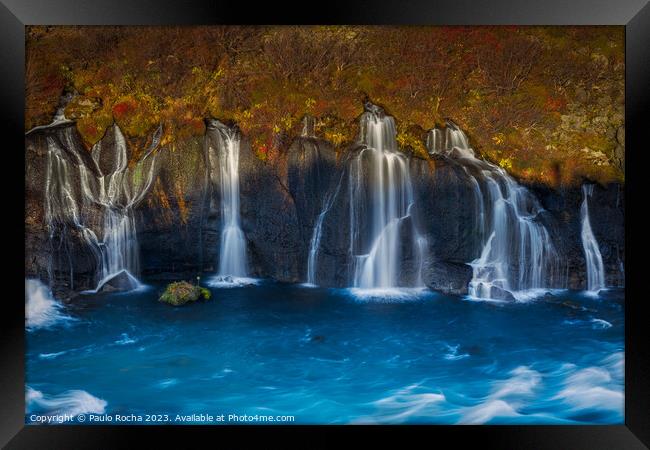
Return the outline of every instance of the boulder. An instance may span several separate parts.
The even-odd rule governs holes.
[[[211,298],[211,292],[206,288],[183,281],[180,281],[169,284],[159,299],[160,302],[169,304],[173,306],[180,306],[190,302],[194,302],[201,298],[208,300]]]
[[[112,275],[101,281],[100,282],[95,291],[103,293],[118,291],[129,291],[138,288],[140,285],[139,281],[131,274],[126,270],[122,270]]]
[[[466,295],[468,292],[468,287],[469,283],[472,278],[472,269],[470,265],[451,262],[439,261],[434,261],[424,266],[422,277],[426,286],[431,289],[445,294],[460,295]]]

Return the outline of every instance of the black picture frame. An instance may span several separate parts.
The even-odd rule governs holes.
[[[332,446],[334,442],[360,432],[369,432],[377,440],[398,439],[402,443],[423,439],[431,445],[445,441],[461,447],[470,443],[483,447],[508,448],[633,449],[650,447],[650,357],[646,299],[641,271],[643,267],[644,215],[643,181],[644,157],[650,150],[644,147],[645,114],[650,107],[650,4],[643,0],[579,0],[568,3],[564,0],[526,1],[509,0],[413,1],[403,3],[386,0],[360,1],[331,1],[283,7],[276,2],[257,3],[247,2],[148,0],[0,0],[0,44],[2,51],[0,124],[5,128],[3,136],[3,196],[5,238],[2,247],[13,246],[14,252],[5,267],[5,286],[2,307],[2,366],[3,380],[0,384],[0,445],[10,448],[117,448],[134,446],[135,439],[143,439],[152,447],[155,439],[167,444],[177,443],[182,447],[224,444],[236,436],[237,447],[246,446],[250,437],[263,438],[266,446],[281,433],[283,447],[290,441],[301,442],[303,447]],[[17,169],[24,158],[24,75],[25,25],[161,25],[228,24],[374,24],[491,25],[625,25],[626,41],[626,255],[625,426],[375,426],[332,427],[296,426],[267,427],[251,426],[179,426],[173,427],[111,426],[24,426],[24,356],[25,350],[24,301],[20,291],[22,262],[24,258],[24,201],[19,198],[22,175]]]

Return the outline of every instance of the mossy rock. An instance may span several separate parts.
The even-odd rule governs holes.
[[[183,281],[170,283],[163,294],[160,296],[159,301],[174,306],[180,306],[190,302],[194,302],[202,298],[208,301],[211,297],[211,292],[206,288]]]

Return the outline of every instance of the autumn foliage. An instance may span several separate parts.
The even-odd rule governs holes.
[[[115,120],[132,142],[143,142],[161,122],[164,128],[163,144],[176,143],[203,133],[206,116],[235,122],[250,139],[259,158],[266,159],[302,131],[301,119],[307,114],[316,118],[316,135],[331,141],[341,150],[357,136],[357,118],[362,112],[362,99],[368,97],[397,118],[399,145],[423,156],[425,131],[450,117],[468,132],[476,151],[522,178],[552,184],[573,182],[585,177],[605,182],[623,179],[624,89],[624,39],[622,27],[374,27],[338,26],[80,27],[37,27],[28,27],[26,69],[26,128],[50,122],[64,90],[76,94],[66,108],[66,116],[77,120],[77,128],[90,147]]]

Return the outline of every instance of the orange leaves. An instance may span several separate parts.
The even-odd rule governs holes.
[[[87,145],[95,143],[114,119],[129,138],[147,137],[160,122],[164,123],[164,143],[179,142],[203,134],[206,116],[236,122],[260,158],[267,160],[301,131],[300,121],[306,113],[316,117],[315,133],[342,148],[355,139],[364,95],[386,107],[402,127],[416,126],[425,130],[449,117],[466,129],[476,149],[496,161],[512,161],[510,170],[518,176],[545,181],[552,171],[546,159],[561,161],[561,179],[595,171],[606,177],[622,175],[609,166],[594,166],[564,143],[565,136],[572,133],[569,142],[590,140],[589,134],[573,126],[562,129],[561,124],[577,103],[598,109],[585,122],[585,126],[599,116],[615,129],[622,125],[610,119],[621,111],[600,112],[623,96],[624,45],[622,27],[442,27],[288,26],[266,27],[207,26],[195,27],[28,27],[26,79],[26,126],[49,123],[64,88],[77,90],[78,99],[70,111]],[[414,134],[402,132],[399,139],[407,147],[421,149]],[[585,143],[607,156],[615,141]]]
[[[557,112],[562,110],[566,107],[567,103],[566,99],[562,96],[552,97],[554,96],[548,96],[544,106],[549,111]]]
[[[115,120],[122,130],[129,136],[142,138],[150,134],[160,123],[159,105],[155,98],[143,93],[137,92],[135,94],[131,94],[120,97],[117,102],[113,104],[112,113]]]
[[[113,114],[117,120],[122,120],[128,115],[133,113],[137,107],[137,103],[133,99],[129,99],[118,103],[113,106]]]

